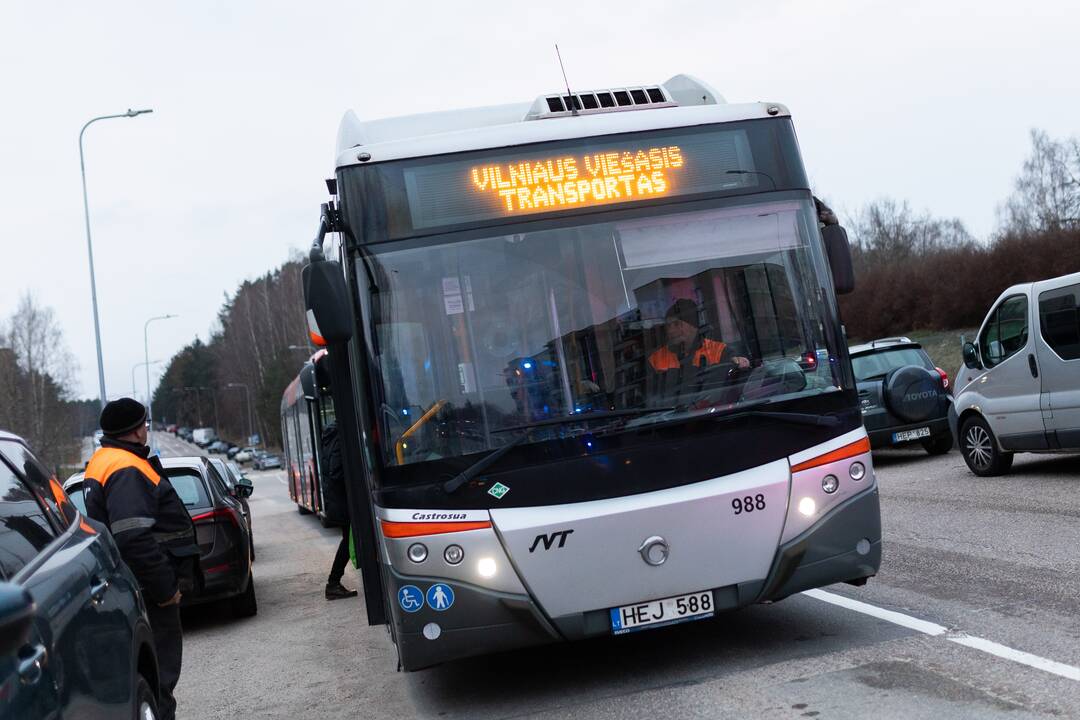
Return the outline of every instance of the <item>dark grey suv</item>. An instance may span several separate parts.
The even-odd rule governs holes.
[[[948,412],[952,399],[949,393],[949,379],[945,371],[935,366],[920,344],[904,337],[877,340],[850,348],[850,355],[857,384],[864,425],[874,448],[920,443],[930,455],[946,453],[952,448],[953,440],[948,421]]]
[[[0,718],[157,718],[157,664],[151,631],[136,580],[121,558],[114,542],[104,527],[82,516],[59,485],[19,438],[0,430]]]

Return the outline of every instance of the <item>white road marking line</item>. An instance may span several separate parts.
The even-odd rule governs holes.
[[[874,617],[932,636],[938,636],[949,632],[946,627],[896,612],[888,610],[840,595],[817,589],[803,591],[803,594],[816,599]]]
[[[812,598],[873,617],[932,636],[944,636],[946,640],[1002,658],[1075,681],[1080,681],[1080,668],[1045,658],[962,632],[950,633],[946,627],[937,624],[819,589],[812,589],[801,593]]]
[[[1072,666],[1022,651],[981,638],[964,634],[960,634],[946,638],[952,642],[968,647],[980,650],[987,653],[1076,681],[1080,681],[1080,667]]]

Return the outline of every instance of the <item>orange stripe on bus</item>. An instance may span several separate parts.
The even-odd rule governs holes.
[[[487,529],[491,527],[490,521],[448,522],[397,522],[382,520],[381,524],[383,536],[389,538],[399,538],[432,535],[482,529]]]
[[[870,452],[871,448],[869,439],[865,436],[864,438],[835,450],[816,457],[793,466],[790,471],[794,473]]]

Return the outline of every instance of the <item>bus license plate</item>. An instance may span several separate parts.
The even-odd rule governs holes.
[[[911,430],[901,431],[893,433],[893,442],[895,443],[929,437],[931,433],[929,427],[924,427]]]
[[[712,617],[715,613],[712,592],[704,591],[642,603],[613,608],[609,611],[613,634],[617,635],[645,629]]]

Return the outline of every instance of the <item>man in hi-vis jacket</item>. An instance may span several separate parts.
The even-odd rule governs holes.
[[[147,444],[146,407],[129,397],[106,403],[100,417],[103,436],[100,448],[92,456],[85,471],[84,494],[88,516],[109,526],[123,559],[139,581],[154,636],[159,666],[160,703],[159,718],[173,720],[176,706],[173,691],[179,679],[182,659],[182,633],[179,606],[183,592],[193,589],[199,573],[198,560],[199,554],[193,525],[185,506],[168,479],[157,456],[151,457]]]

